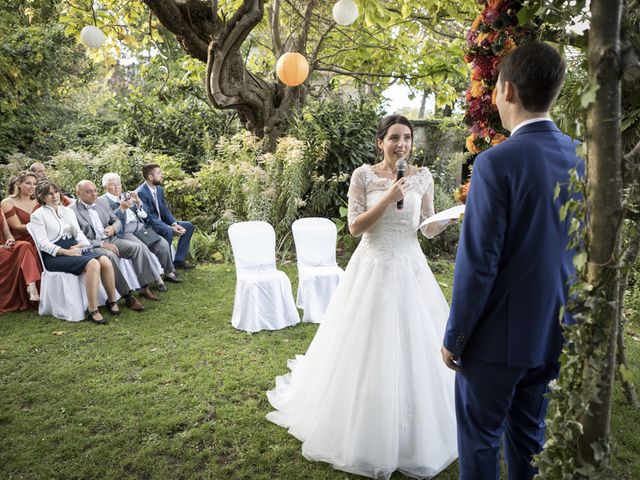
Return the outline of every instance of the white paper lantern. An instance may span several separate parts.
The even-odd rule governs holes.
[[[357,18],[359,13],[357,5],[351,0],[340,0],[334,5],[333,10],[333,16],[335,21],[339,24],[345,26],[352,24]]]
[[[100,48],[104,43],[106,38],[104,34],[98,27],[94,26],[85,26],[81,31],[80,35],[82,42],[90,48]]]

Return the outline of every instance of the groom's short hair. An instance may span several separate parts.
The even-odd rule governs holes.
[[[507,54],[499,66],[499,82],[509,81],[515,88],[518,96],[524,109],[530,112],[547,112],[555,100],[564,81],[566,69],[566,65],[558,50],[546,42],[532,41],[519,46]]]

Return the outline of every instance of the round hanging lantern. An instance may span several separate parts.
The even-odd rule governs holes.
[[[80,36],[83,43],[90,48],[100,48],[104,43],[106,38],[104,34],[98,27],[94,26],[86,26],[80,31]]]
[[[340,0],[334,5],[333,10],[333,17],[336,22],[340,25],[347,26],[353,23],[357,19],[358,15],[358,8],[353,0]]]
[[[278,60],[276,66],[276,72],[279,79],[287,86],[297,86],[303,83],[307,78],[309,71],[309,65],[305,57],[299,53],[295,52],[289,52],[282,55]]]

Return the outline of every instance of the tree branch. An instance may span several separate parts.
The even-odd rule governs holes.
[[[315,70],[320,71],[325,71],[355,77],[375,77],[384,78],[401,79],[408,80],[418,78],[423,78],[429,75],[416,75],[394,74],[385,74],[369,72],[360,72],[347,70],[347,69],[335,66],[325,66],[319,65],[315,67]]]
[[[635,179],[636,182],[640,174],[640,140],[630,152],[625,155],[624,154],[622,166],[623,179],[625,186],[629,186]]]
[[[269,20],[272,32],[273,46],[273,50],[275,58],[277,59],[284,53],[283,46],[280,29],[280,0],[274,0],[273,4],[269,7]]]
[[[158,18],[162,25],[174,34],[185,51],[193,57],[206,63],[209,39],[221,27],[221,20],[217,17],[213,17],[208,5],[199,0],[187,0],[183,3],[178,4],[175,0],[142,0]],[[187,19],[193,14],[199,21],[194,24]]]

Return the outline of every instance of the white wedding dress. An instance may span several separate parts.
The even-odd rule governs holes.
[[[290,433],[302,441],[302,453],[307,459],[331,463],[337,469],[370,477],[388,479],[396,469],[413,478],[431,478],[457,458],[456,428],[454,405],[454,374],[442,363],[440,350],[449,308],[420,248],[416,233],[421,220],[433,214],[433,179],[428,169],[423,168],[406,180],[411,190],[405,195],[403,211],[391,206],[374,226],[364,234],[329,305],[321,324],[305,355],[289,361],[291,373],[276,378],[276,388],[266,393],[275,410],[266,416],[269,420],[288,429]],[[376,203],[390,186],[391,181],[377,176],[369,164],[354,170],[349,191],[349,222]],[[430,237],[443,229],[436,224],[424,233]]]

